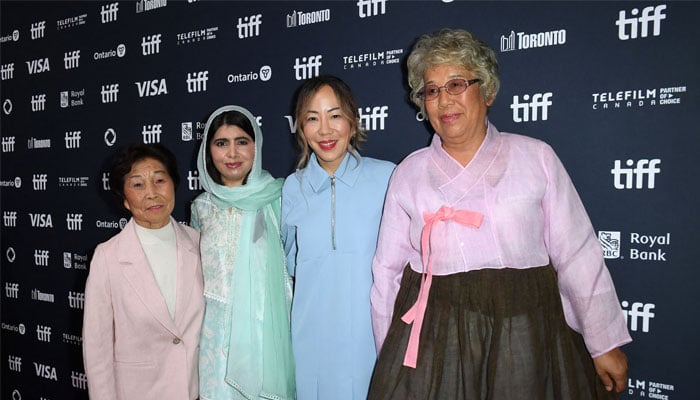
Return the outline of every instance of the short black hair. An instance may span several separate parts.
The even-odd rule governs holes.
[[[135,163],[145,159],[152,158],[162,163],[166,168],[168,174],[173,182],[175,190],[178,186],[180,181],[177,166],[176,156],[165,146],[159,143],[147,144],[137,142],[129,144],[118,152],[113,159],[109,179],[111,191],[122,199],[125,199],[124,190],[124,183],[126,175],[130,172]]]

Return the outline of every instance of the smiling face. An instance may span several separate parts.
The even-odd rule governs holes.
[[[332,176],[348,152],[351,135],[351,125],[349,119],[342,110],[340,102],[330,86],[323,86],[311,98],[302,114],[302,133],[309,146],[316,156],[321,167]]]
[[[487,102],[482,96],[479,89],[479,84],[473,84],[460,94],[452,95],[442,88],[438,97],[432,100],[425,101],[425,108],[430,122],[435,131],[440,137],[445,148],[452,147],[472,147],[480,145],[486,133],[486,117],[491,101]],[[432,84],[443,86],[451,79],[460,78],[468,80],[476,78],[475,74],[463,68],[447,64],[445,65],[438,65],[428,68],[423,75],[425,84]]]
[[[255,143],[252,137],[239,127],[234,125],[221,125],[216,131],[211,141],[210,148],[211,159],[221,178],[222,183],[226,186],[231,187],[242,185],[247,177],[252,168],[255,155]]]
[[[169,223],[171,213],[174,207],[175,195],[174,184],[165,167],[161,162],[153,158],[145,158],[134,163],[130,171],[124,178],[124,205],[131,213],[136,223],[144,228],[155,229],[161,228]]]

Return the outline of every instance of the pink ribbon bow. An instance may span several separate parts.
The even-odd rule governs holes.
[[[410,333],[408,344],[404,360],[403,365],[412,368],[416,368],[420,334],[429,295],[430,288],[432,281],[432,252],[429,251],[430,245],[430,238],[433,224],[440,221],[452,220],[460,224],[476,228],[480,227],[483,220],[483,214],[465,210],[455,210],[451,207],[443,206],[435,213],[424,212],[423,217],[426,223],[422,231],[421,237],[422,259],[425,268],[424,273],[421,278],[421,284],[417,300],[414,304],[402,317],[402,321],[408,324],[413,323]]]

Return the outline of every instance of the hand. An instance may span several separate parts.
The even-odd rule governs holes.
[[[605,386],[606,390],[611,391],[615,389],[618,393],[623,391],[626,386],[628,374],[628,366],[627,357],[618,347],[593,359],[595,370]]]

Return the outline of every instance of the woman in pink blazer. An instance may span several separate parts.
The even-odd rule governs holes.
[[[179,181],[175,156],[162,145],[139,144],[131,144],[115,158],[110,175],[111,188],[122,200],[133,217],[122,231],[97,247],[91,263],[85,291],[86,296],[83,325],[83,354],[90,400],[192,400],[198,398],[198,344],[204,308],[203,287],[198,232],[175,221],[170,215],[174,207],[175,189]]]

